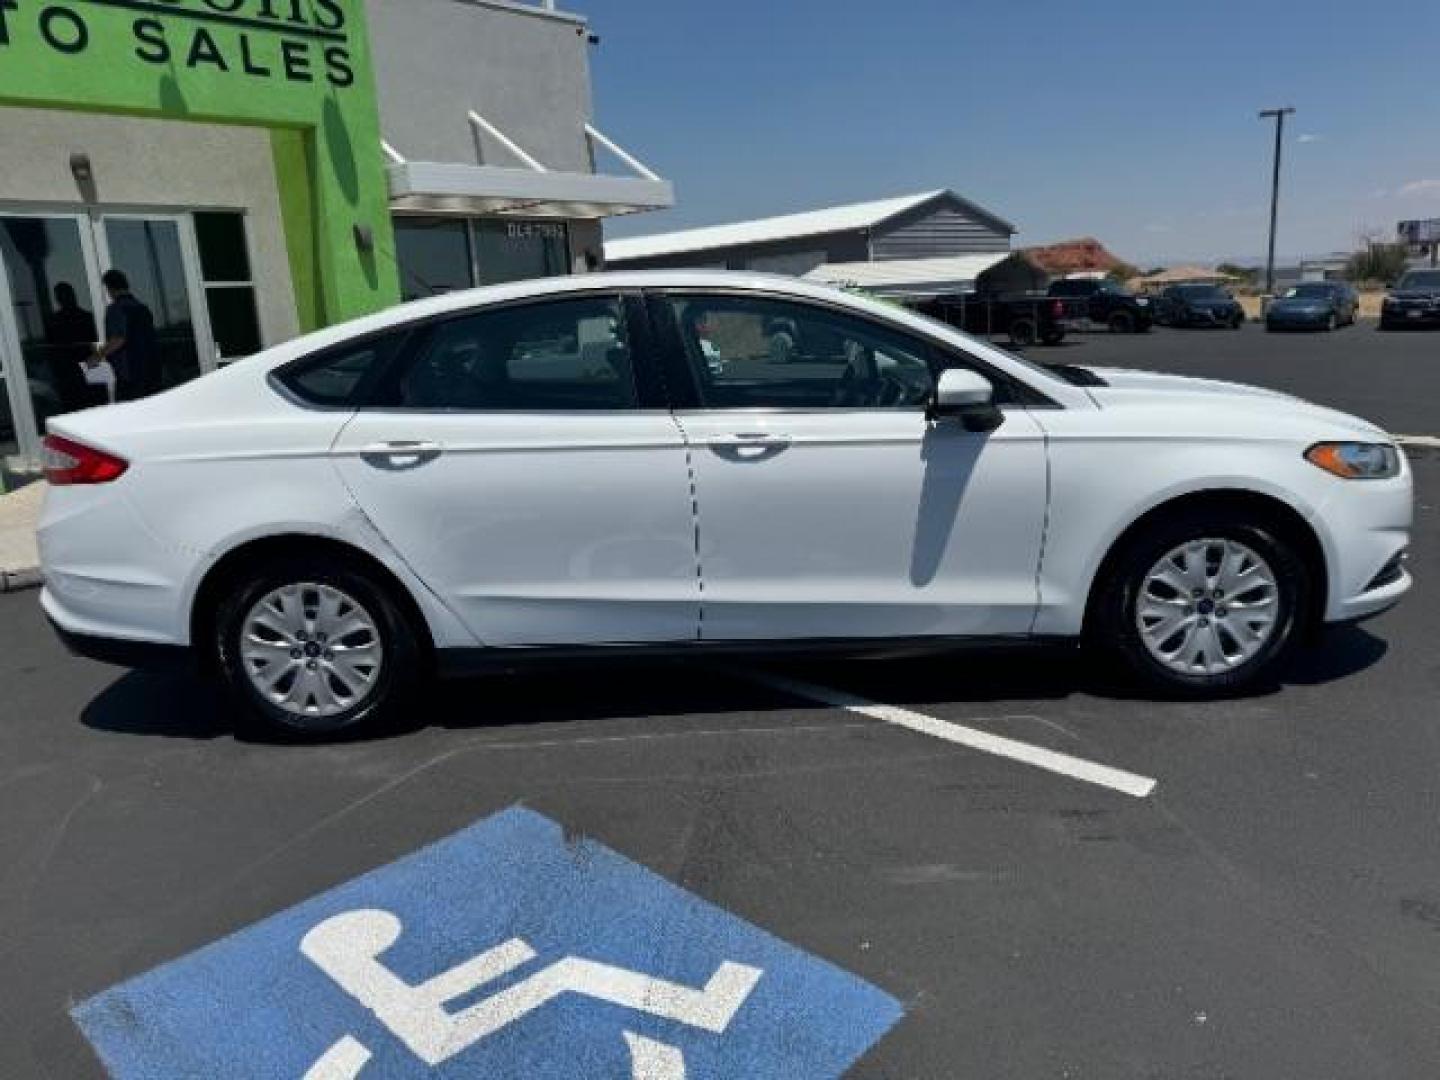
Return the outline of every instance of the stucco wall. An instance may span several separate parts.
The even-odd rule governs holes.
[[[523,5],[485,0],[364,0],[369,21],[383,135],[409,161],[476,163],[478,146],[466,114],[473,108],[549,169],[560,171],[593,172],[583,127],[592,115],[587,28],[581,19],[546,12]],[[484,137],[478,154],[486,164],[513,167],[520,163],[491,138]]]
[[[269,346],[298,334],[296,306],[282,223],[269,131],[264,129],[8,107],[0,110],[0,147],[4,147],[0,202],[60,205],[73,209],[86,202],[69,168],[69,154],[82,151],[91,158],[97,204],[114,209],[224,209],[245,211],[263,340]]]

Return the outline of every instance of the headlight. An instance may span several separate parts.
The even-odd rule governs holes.
[[[1394,445],[1344,442],[1317,444],[1305,453],[1305,458],[1313,464],[1338,477],[1359,480],[1387,479],[1398,475],[1400,471],[1399,450]]]

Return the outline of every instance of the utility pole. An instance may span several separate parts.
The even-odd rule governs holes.
[[[1266,278],[1266,295],[1274,296],[1275,254],[1284,124],[1286,116],[1296,112],[1292,106],[1259,111],[1260,119],[1274,119],[1276,123],[1272,183],[1272,192]]]

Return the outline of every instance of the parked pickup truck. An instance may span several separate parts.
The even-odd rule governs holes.
[[[1115,333],[1146,333],[1154,323],[1154,313],[1149,298],[1138,297],[1111,279],[1060,279],[1052,283],[1048,291],[1048,296],[1083,301],[1085,305],[1085,316],[1090,324],[1103,326]]]
[[[1012,344],[1023,348],[1039,342],[1049,345],[1059,344],[1069,331],[1079,325],[1086,317],[1085,302],[1034,292],[1001,294],[972,293],[938,298],[917,305],[918,311],[977,336],[1007,335]]]

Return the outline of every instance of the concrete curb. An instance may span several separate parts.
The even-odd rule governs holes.
[[[43,578],[39,567],[32,567],[0,571],[0,594],[5,594],[42,587]]]

